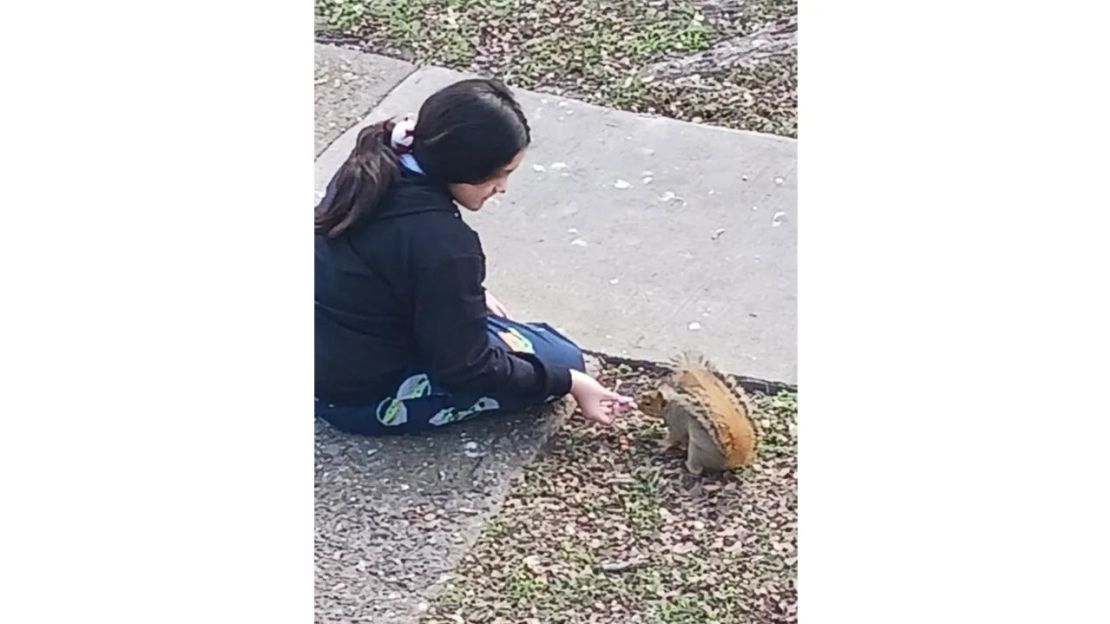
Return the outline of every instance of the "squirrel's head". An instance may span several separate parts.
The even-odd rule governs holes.
[[[638,397],[637,404],[641,412],[649,416],[656,418],[661,418],[663,410],[666,404],[666,395],[664,389],[659,388],[646,391]]]

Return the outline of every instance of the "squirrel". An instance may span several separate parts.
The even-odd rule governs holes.
[[[723,376],[707,359],[698,354],[685,353],[674,360],[675,369],[669,382],[643,394],[639,401],[640,410],[646,415],[664,420],[669,431],[660,446],[664,451],[687,444],[686,468],[693,474],[700,474],[706,470],[717,472],[749,465],[755,460],[755,434],[743,390],[726,383]]]

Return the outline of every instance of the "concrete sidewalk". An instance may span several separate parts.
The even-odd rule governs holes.
[[[545,320],[565,330],[587,349],[660,361],[686,348],[704,351],[730,373],[788,383],[796,382],[796,278],[795,141],[607,110],[550,96],[517,91],[533,129],[534,145],[522,170],[514,176],[507,197],[466,218],[480,232],[489,259],[489,285],[519,318]],[[512,418],[462,424],[431,435],[373,439],[342,435],[321,423],[316,426],[316,622],[413,622],[502,501],[512,479],[542,446],[555,417],[523,414]],[[400,61],[317,45],[316,184],[318,194],[347,155],[361,126],[384,117],[416,111],[424,98],[463,75],[437,68],[418,69]]]

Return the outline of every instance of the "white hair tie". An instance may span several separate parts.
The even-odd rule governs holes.
[[[399,154],[406,154],[410,152],[413,141],[413,137],[416,121],[415,117],[409,115],[396,122],[391,133],[391,146],[393,150]]]

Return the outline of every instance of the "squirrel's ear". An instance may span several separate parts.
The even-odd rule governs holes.
[[[673,388],[666,384],[661,384],[659,387],[659,392],[664,400],[669,400],[675,396],[676,392]]]

